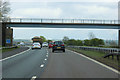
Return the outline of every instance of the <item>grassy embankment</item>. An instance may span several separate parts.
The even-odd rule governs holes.
[[[116,69],[120,71],[120,60],[118,61],[117,62],[116,55],[112,61],[112,57],[107,58],[103,58],[103,55],[104,57],[107,53],[95,51],[82,50],[74,48],[67,48],[67,49],[80,53],[85,55],[98,61],[103,63]]]
[[[4,53],[5,52],[11,51],[16,49],[20,47],[16,47],[14,48],[5,48],[7,49],[3,48],[5,49],[0,49],[0,52]]]
[[[85,47],[93,47],[104,48],[120,48],[117,46],[82,46]]]

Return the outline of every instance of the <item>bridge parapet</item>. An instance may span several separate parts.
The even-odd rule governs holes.
[[[25,22],[29,23],[27,22],[32,23],[79,23],[86,24],[84,23],[89,24],[120,24],[120,20],[104,20],[90,19],[47,19],[33,18],[7,18],[9,19],[4,19],[1,21],[6,22],[14,22],[25,23]]]

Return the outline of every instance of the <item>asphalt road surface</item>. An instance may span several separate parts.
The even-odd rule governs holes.
[[[2,77],[5,78],[32,78],[34,75],[39,76],[40,76],[41,73],[43,69],[41,68],[43,67],[39,67],[44,63],[44,64],[48,61],[43,60],[47,58],[47,49],[45,48],[41,48],[43,49],[38,49],[30,50],[24,53],[12,58],[2,61],[2,69],[3,67],[2,71],[3,69]]]
[[[19,53],[28,49],[30,48],[28,47],[21,47],[16,49],[15,49],[11,51],[5,52],[2,53],[2,59],[6,58]]]
[[[119,77],[118,74],[90,60],[72,52],[68,50],[67,49],[65,53],[60,51],[55,51],[57,52],[52,53],[51,49],[43,48],[41,49],[30,50],[24,53],[12,58],[2,61],[3,65],[3,78],[32,78],[34,75],[37,78],[117,78]]]

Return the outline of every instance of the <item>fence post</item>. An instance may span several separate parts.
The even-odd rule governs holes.
[[[51,18],[51,23],[53,23],[53,20]]]
[[[112,61],[114,59],[114,55],[112,55]]]
[[[41,18],[41,22],[42,24],[42,20]]]
[[[119,62],[119,55],[117,55],[117,59]]]
[[[22,19],[20,19],[20,24],[22,21]]]
[[[114,19],[114,25],[116,23]]]
[[[62,18],[62,22],[63,24],[63,20]]]
[[[73,22],[74,24],[74,20],[73,18]]]

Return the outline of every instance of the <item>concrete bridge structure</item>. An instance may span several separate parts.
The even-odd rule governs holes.
[[[3,44],[1,45],[5,46],[6,44],[6,28],[9,27],[20,27],[24,28],[24,27],[28,28],[32,27],[30,28],[77,28],[92,29],[117,29],[119,32],[119,47],[120,45],[120,20],[103,20],[87,19],[46,19],[32,18],[33,19],[27,18],[10,18],[8,19],[3,19],[2,24],[2,42]]]

